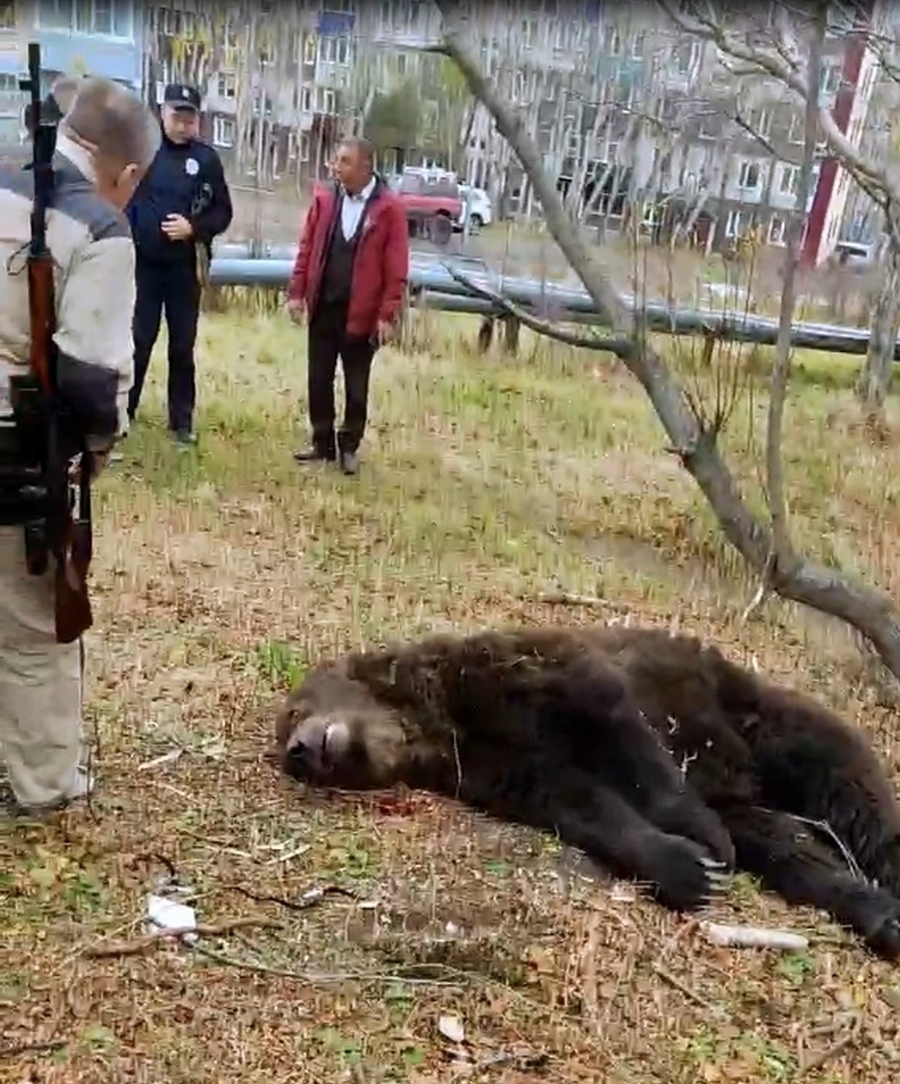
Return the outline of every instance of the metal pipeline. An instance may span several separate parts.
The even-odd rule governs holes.
[[[415,253],[410,263],[410,282],[414,299],[421,298],[431,308],[445,311],[502,315],[501,307],[471,292],[441,265],[450,261],[475,285],[493,291],[540,317],[601,326],[604,322],[586,291],[528,279],[496,275],[481,261]],[[649,330],[676,335],[716,334],[727,340],[773,346],[777,340],[778,320],[762,315],[701,308],[673,308],[662,303],[642,300],[638,305],[633,294],[621,294],[623,302],[633,309],[639,308]],[[219,246],[210,265],[210,285],[274,288],[285,289],[293,269],[293,258],[243,258],[220,255],[232,246]],[[870,329],[818,323],[794,323],[790,342],[796,347],[818,351],[855,355],[865,354],[869,346]],[[894,349],[894,359],[900,359],[900,341]]]

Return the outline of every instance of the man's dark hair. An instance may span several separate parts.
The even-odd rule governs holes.
[[[340,141],[339,146],[354,149],[358,152],[360,156],[372,164],[374,163],[375,148],[371,141],[361,136],[348,136]]]

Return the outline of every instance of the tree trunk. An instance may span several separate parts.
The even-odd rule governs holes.
[[[876,412],[881,411],[892,380],[894,364],[894,353],[900,321],[900,246],[892,240],[888,250],[884,278],[873,312],[869,345],[861,373],[855,387],[855,394],[866,409]]]
[[[794,553],[774,562],[771,531],[750,511],[717,445],[715,432],[702,426],[669,366],[648,342],[634,314],[613,285],[604,264],[589,250],[564,208],[555,187],[544,170],[541,152],[516,114],[481,71],[478,59],[470,44],[468,15],[450,0],[436,0],[443,18],[444,50],[457,63],[472,92],[495,118],[497,129],[515,151],[542,204],[547,227],[613,332],[631,339],[631,346],[618,354],[643,387],[669,439],[670,446],[706,497],[726,538],[756,572],[767,575],[772,589],[783,597],[846,621],[870,642],[888,669],[900,680],[900,614],[889,595]]]

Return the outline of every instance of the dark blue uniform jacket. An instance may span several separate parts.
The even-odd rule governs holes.
[[[221,161],[215,150],[206,143],[193,139],[182,145],[175,144],[164,136],[151,166],[132,198],[126,212],[131,225],[138,260],[145,263],[162,264],[191,261],[195,258],[195,242],[210,246],[213,238],[226,230],[232,219],[232,204]],[[180,214],[192,222],[195,238],[191,241],[172,241],[161,230],[162,223],[169,214]]]

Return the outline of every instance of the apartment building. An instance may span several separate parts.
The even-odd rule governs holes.
[[[736,78],[724,68],[713,46],[671,28],[658,11],[613,5],[597,13],[575,0],[557,5],[533,5],[531,11],[485,3],[482,16],[482,56],[495,81],[528,116],[548,168],[555,173],[559,190],[582,189],[582,216],[616,230],[630,211],[652,220],[662,201],[702,210],[711,247],[725,248],[751,228],[768,244],[784,245],[795,205],[803,143],[803,105],[782,86],[759,78],[736,93]],[[855,4],[855,21],[833,19],[834,30],[827,42],[821,94],[848,140],[857,146],[863,138],[878,67],[867,33],[878,17],[879,4]],[[479,109],[466,148],[467,180],[491,190],[499,206],[531,214],[534,201],[518,165],[508,154],[487,112]],[[832,252],[841,233],[850,185],[849,177],[821,145],[807,211],[804,257],[811,264],[821,263]]]
[[[324,174],[335,142],[353,126],[370,93],[384,91],[414,73],[422,58],[417,50],[425,42],[438,10],[427,0],[386,0],[382,3],[358,3],[353,0],[323,0],[290,6],[261,2],[255,17],[239,25],[229,16],[227,4],[170,3],[150,6],[147,11],[147,59],[144,79],[158,97],[165,82],[179,77],[199,82],[204,98],[203,132],[231,164],[249,175],[264,173],[274,181],[289,173],[305,180]],[[206,38],[211,42],[200,66],[184,62],[193,42]]]
[[[27,42],[36,41],[41,45],[45,90],[57,75],[64,72],[103,75],[140,91],[142,71],[142,29],[141,6],[138,0],[3,0],[0,4],[0,142],[17,142],[25,135],[22,121],[25,96],[17,87],[27,62]]]
[[[652,7],[601,6],[594,0],[524,0],[513,8],[499,0],[486,0],[475,8],[482,37],[482,60],[506,95],[528,114],[544,157],[561,191],[581,191],[584,217],[616,229],[629,211],[651,218],[660,193],[687,206],[702,204],[714,246],[723,247],[753,226],[769,244],[784,244],[794,205],[802,140],[802,107],[778,85],[754,84],[752,96],[737,101],[711,46],[674,31]],[[164,83],[180,77],[198,82],[204,95],[204,133],[226,158],[240,159],[245,172],[308,179],[323,174],[334,143],[381,96],[413,83],[436,59],[421,51],[440,37],[440,15],[432,0],[309,0],[292,8],[263,0],[248,23],[230,21],[227,3],[178,0],[143,6],[131,0],[0,0],[0,140],[21,134],[21,43],[35,37],[42,43],[48,79],[57,71],[96,72],[144,89],[149,98],[159,100]],[[490,189],[500,212],[534,212],[534,199],[517,163],[482,107],[464,119],[463,174],[470,183]],[[830,40],[823,89],[851,143],[863,139],[878,66],[865,38],[850,28]],[[840,235],[851,186],[846,174],[823,153],[808,211],[807,256],[812,263],[826,258]],[[399,146],[383,150],[381,168],[393,169],[428,148]],[[439,86],[422,93],[415,106],[426,118],[444,108]],[[859,196],[853,193],[852,211],[859,220]]]

